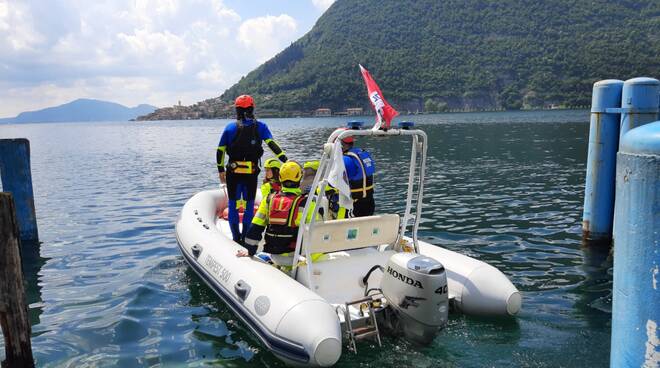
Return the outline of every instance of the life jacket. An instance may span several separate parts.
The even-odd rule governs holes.
[[[300,207],[303,206],[307,196],[284,192],[278,192],[269,196],[269,202],[268,225],[266,229],[265,238],[267,248],[265,251],[272,253],[280,253],[290,251],[295,249],[296,240],[298,232],[298,226],[296,223]]]
[[[348,176],[349,184],[351,190],[352,198],[355,200],[366,198],[373,196],[373,177],[375,170],[374,164],[372,159],[368,152],[361,149],[353,148],[343,155],[351,157],[354,161],[358,163],[360,169],[358,172]]]
[[[267,181],[269,182],[266,182],[261,185],[260,190],[262,195],[262,199],[266,199],[269,195],[274,194],[280,191],[281,191],[281,183],[277,182],[273,182]]]
[[[256,168],[258,167],[258,163],[264,152],[261,138],[258,132],[258,121],[254,119],[252,124],[246,125],[241,122],[236,122],[237,126],[237,131],[233,140],[227,148],[227,153],[229,157],[229,162],[228,166],[231,170],[236,169],[232,166],[232,162],[251,162],[250,168],[252,172],[256,172]],[[252,165],[254,165],[254,169],[252,169]]]

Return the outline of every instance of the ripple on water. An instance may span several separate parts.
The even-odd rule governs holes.
[[[197,191],[217,186],[213,149],[226,120],[217,121],[71,124],[3,126],[3,132],[30,137],[37,212],[42,240],[43,263],[33,276],[37,292],[29,298],[36,314],[33,345],[38,365],[47,367],[236,366],[282,366],[180,258],[173,233],[173,224],[183,203]],[[523,113],[511,114],[451,114],[415,117],[428,134],[430,145],[420,237],[426,241],[481,259],[501,269],[523,292],[523,309],[516,319],[486,320],[453,314],[446,329],[426,348],[388,337],[381,350],[369,342],[360,342],[358,355],[346,353],[339,362],[340,367],[362,366],[479,367],[486,366],[561,367],[608,366],[608,356],[611,297],[611,257],[606,253],[580,247],[580,221],[588,128],[586,112]],[[400,161],[409,159],[410,145],[398,136],[369,142],[357,140],[377,158],[377,211],[400,211],[405,200]],[[290,157],[301,160],[318,156],[323,142],[341,119],[270,119],[271,129]]]

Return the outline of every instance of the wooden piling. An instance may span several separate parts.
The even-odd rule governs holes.
[[[1,364],[2,368],[34,367],[30,338],[31,334],[31,327],[29,322],[21,263],[19,230],[12,194],[1,192],[0,197],[0,326],[4,335],[5,349],[5,359]]]

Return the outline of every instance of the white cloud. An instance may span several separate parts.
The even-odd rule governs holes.
[[[9,27],[8,21],[9,13],[9,9],[8,4],[6,1],[2,1],[0,0],[0,31],[6,31]]]
[[[322,11],[324,11],[328,9],[334,2],[336,0],[312,0],[313,5]]]
[[[221,1],[213,1],[213,6],[214,10],[218,17],[230,19],[234,21],[240,21],[241,19],[240,15],[233,10],[224,6]]]
[[[297,24],[294,18],[287,14],[282,14],[278,16],[267,16],[248,19],[241,24],[238,31],[238,41],[249,50],[253,52],[259,62],[265,61],[281,50],[291,42],[290,35],[297,30]]]
[[[16,2],[11,4],[7,1],[0,1],[0,50],[7,48],[15,52],[20,52],[33,51],[37,44],[43,41],[43,36],[34,28],[34,21],[28,7],[24,4]]]
[[[280,51],[299,36],[297,22],[290,15],[266,16],[244,20],[221,0],[117,0],[109,2],[92,2],[85,0],[0,0],[0,102],[0,117],[13,116],[22,111],[38,109],[83,97],[105,99],[129,105],[148,103],[160,106],[173,105],[179,100],[186,104],[217,96],[248,72]]]
[[[222,85],[227,83],[227,79],[225,74],[221,66],[217,63],[210,64],[210,66],[203,70],[198,72],[196,76],[199,80],[206,83],[210,85],[211,84]]]
[[[163,63],[170,64],[177,73],[182,73],[186,63],[188,55],[190,51],[183,37],[175,35],[167,31],[158,32],[150,31],[145,28],[135,30],[132,34],[119,33],[117,36],[125,48],[126,53],[132,52],[134,57],[139,60],[152,61],[159,60]]]

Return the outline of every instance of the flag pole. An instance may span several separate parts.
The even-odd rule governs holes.
[[[377,130],[381,129],[383,121],[381,114],[377,111],[376,112],[376,118],[377,116],[376,122],[372,128],[373,131],[377,131]]]

